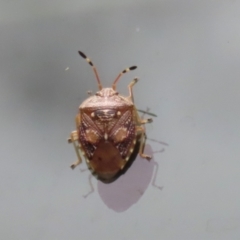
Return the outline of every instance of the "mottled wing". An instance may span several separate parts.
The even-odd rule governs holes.
[[[83,113],[82,116],[81,123],[79,127],[79,141],[88,159],[91,159],[95,151],[100,140],[103,136],[102,132],[87,114]]]
[[[122,158],[126,158],[132,145],[135,138],[135,125],[133,121],[131,111],[129,110],[123,114],[110,131],[109,136],[110,138],[113,142],[115,146],[118,150]]]

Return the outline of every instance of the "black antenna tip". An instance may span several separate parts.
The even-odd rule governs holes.
[[[129,68],[129,70],[133,70],[137,68],[137,66],[133,66]]]
[[[80,55],[81,56],[86,59],[87,57],[83,52],[79,51],[78,52]]]

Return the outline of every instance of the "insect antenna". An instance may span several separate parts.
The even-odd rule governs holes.
[[[99,78],[96,68],[93,64],[92,62],[83,52],[79,51],[78,52],[80,55],[82,57],[86,60],[93,69],[95,75],[98,83],[98,87],[100,91],[102,89],[102,85]]]
[[[113,83],[112,87],[114,91],[116,88],[116,84],[122,75],[127,72],[133,70],[137,68],[137,66],[133,66],[128,68],[127,68],[122,71],[117,77]]]

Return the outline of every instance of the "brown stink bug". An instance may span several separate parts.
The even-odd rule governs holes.
[[[78,158],[79,159],[70,166],[73,169],[82,162],[81,153],[85,158],[88,167],[96,178],[106,183],[112,182],[120,175],[126,171],[126,167],[128,162],[133,155],[133,152],[138,152],[141,157],[150,160],[152,156],[144,155],[144,148],[146,137],[145,129],[143,124],[152,122],[152,118],[146,119],[141,119],[134,104],[132,88],[138,80],[136,77],[128,86],[129,92],[129,97],[121,96],[116,90],[116,85],[119,79],[124,73],[137,68],[135,65],[122,71],[115,80],[111,88],[103,88],[96,69],[90,59],[83,53],[79,51],[79,53],[92,67],[98,83],[99,92],[98,90],[95,95],[89,97],[79,106],[79,112],[76,117],[76,130],[71,133],[68,142],[73,144]]]

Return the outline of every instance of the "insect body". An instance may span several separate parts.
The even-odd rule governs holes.
[[[132,87],[139,80],[136,78],[128,85],[129,93],[128,97],[121,96],[116,90],[116,84],[121,76],[123,74],[138,67],[135,66],[128,68],[122,71],[115,80],[111,88],[103,88],[100,81],[96,68],[90,60],[85,54],[79,51],[79,53],[92,67],[96,77],[98,84],[99,91],[94,95],[86,99],[79,107],[79,112],[76,117],[76,130],[70,134],[69,143],[73,143],[78,159],[78,160],[70,166],[73,169],[82,162],[81,155],[85,157],[88,167],[97,178],[103,182],[108,183],[114,181],[119,174],[124,171],[130,158],[133,156],[133,152],[138,151],[141,157],[150,160],[151,156],[143,154],[146,137],[144,125],[146,123],[152,122],[152,119],[141,119],[134,104]]]

